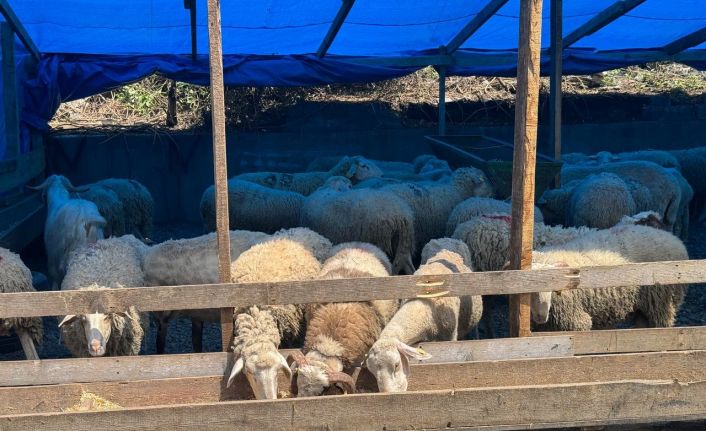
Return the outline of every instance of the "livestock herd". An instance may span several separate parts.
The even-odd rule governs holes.
[[[509,257],[510,203],[493,199],[493,187],[483,172],[470,166],[452,170],[445,161],[424,155],[409,163],[377,161],[358,156],[316,159],[304,173],[257,172],[238,175],[228,181],[232,282],[259,282],[344,279],[409,274],[428,275],[502,270]],[[380,392],[406,391],[411,359],[426,360],[430,355],[412,346],[419,342],[463,339],[482,322],[484,300],[479,296],[316,304],[249,307],[235,310],[233,348],[236,358],[227,383],[244,373],[257,399],[275,399],[283,388],[277,387],[280,370],[289,376],[292,396],[310,396],[356,390],[352,370],[362,364],[375,376]],[[561,172],[563,187],[546,191],[536,202],[533,268],[600,266],[690,258],[684,245],[691,214],[700,221],[704,220],[706,147],[680,151],[643,151],[628,153],[568,154]],[[110,179],[76,188],[65,177],[52,175],[39,186],[48,202],[44,237],[52,288],[65,290],[217,283],[218,261],[215,233],[150,244],[154,203],[146,188],[134,180]],[[687,288],[661,285],[533,293],[531,311],[533,323],[541,330],[587,330],[613,327],[628,322],[656,327],[673,325]],[[74,357],[139,355],[147,330],[150,316],[133,307],[118,312],[63,316],[59,320],[63,341]],[[194,351],[202,351],[201,332],[204,321],[219,322],[218,310],[155,311],[158,353],[165,352],[169,320],[179,316],[191,319]],[[34,291],[31,274],[16,254],[0,248],[0,293]],[[12,331],[28,333],[36,343],[42,340],[42,320],[37,318],[0,319],[0,334]],[[213,185],[202,196],[200,210],[206,232],[216,229]],[[278,352],[280,347],[298,348],[288,361]]]

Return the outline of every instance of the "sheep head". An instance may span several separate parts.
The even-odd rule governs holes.
[[[234,339],[234,350],[236,359],[227,382],[227,387],[231,386],[236,376],[242,372],[246,377],[257,399],[276,399],[278,391],[278,374],[281,370],[286,373],[291,381],[292,376],[291,371],[285,359],[277,349],[280,343],[280,335],[275,321],[270,312],[266,310],[261,310],[257,307],[251,307],[248,312],[238,314],[235,320],[234,330],[236,335]]]
[[[68,315],[63,318],[58,325],[60,328],[73,323],[80,324],[86,337],[86,342],[88,355],[95,357],[100,357],[105,355],[106,351],[106,347],[114,328],[125,326],[125,319],[132,319],[132,316],[127,312],[114,312],[112,313],[97,313],[77,315]]]
[[[378,340],[371,348],[366,359],[365,364],[369,371],[375,376],[378,386],[380,392],[403,392],[407,390],[408,382],[408,378],[410,374],[409,358],[420,360],[430,359],[431,355],[420,348],[414,348],[396,339],[390,338],[384,338]]]
[[[314,351],[309,352],[305,357],[300,351],[295,351],[289,356],[292,360],[291,367],[296,376],[292,381],[290,392],[298,397],[308,397],[321,395],[339,384],[344,393],[355,393],[355,382],[353,378],[342,371],[342,365],[341,361],[322,355],[318,352]]]
[[[490,182],[484,173],[478,169],[470,167],[456,169],[452,175],[452,182],[461,190],[463,190],[465,196],[490,197],[494,196],[494,191]]]
[[[327,179],[321,189],[329,189],[338,192],[344,192],[349,190],[353,187],[351,181],[347,178],[340,176],[332,176]]]
[[[551,309],[553,292],[549,291],[550,292],[535,292],[531,294],[531,301],[530,308],[532,321],[538,324],[545,324],[549,319],[549,314]],[[564,262],[559,262],[550,264],[534,262],[532,265],[533,270],[541,269],[560,268],[565,268],[570,266]]]
[[[378,178],[383,176],[382,170],[373,162],[361,156],[348,157],[346,156],[341,159],[337,165],[332,168],[329,172],[332,175],[342,175],[354,182],[357,183],[370,178]]]

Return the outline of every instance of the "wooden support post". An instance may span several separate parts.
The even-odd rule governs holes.
[[[446,84],[446,66],[437,66],[436,69],[438,73],[439,77],[439,88],[438,111],[438,135],[446,135]]]
[[[220,0],[208,0],[208,21],[210,72],[210,79],[212,103],[212,124],[215,190],[216,198],[216,215],[219,279],[221,283],[231,283],[230,236],[227,179],[226,139],[225,126],[224,87],[222,51]],[[233,308],[222,308],[221,313],[222,347],[223,351],[228,351],[232,339],[233,327]]]
[[[17,102],[17,86],[14,47],[15,34],[11,26],[5,21],[0,24],[0,35],[2,51],[2,69],[3,101],[5,128],[5,137],[6,146],[4,159],[8,160],[18,158],[20,153],[19,109]]]
[[[512,214],[510,248],[510,269],[529,269],[531,265],[534,221],[534,207],[535,175],[540,65],[542,0],[520,0],[520,35],[518,49],[517,88],[514,137],[513,174],[512,185]],[[510,295],[510,320],[509,324],[511,336],[530,336],[530,294]]]
[[[551,60],[550,79],[550,126],[549,130],[550,142],[553,146],[554,150],[554,156],[557,161],[561,160],[562,144],[561,138],[562,120],[562,66],[563,58],[562,54],[563,50],[562,41],[563,0],[551,0],[551,31],[550,56]],[[555,184],[557,188],[561,186],[560,172],[556,177]]]
[[[176,80],[170,80],[167,85],[167,104],[166,126],[169,127],[173,127],[178,124],[177,111]]]

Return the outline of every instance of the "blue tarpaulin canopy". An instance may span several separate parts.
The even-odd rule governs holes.
[[[428,65],[445,65],[448,75],[515,75],[519,28],[519,0],[343,0],[221,0],[225,81],[227,85],[296,86],[381,80],[404,75]],[[191,11],[184,6],[191,0],[61,0],[12,0],[8,2],[42,55],[36,67],[23,67],[18,71],[23,125],[43,129],[61,102],[89,96],[158,72],[177,80],[206,85],[209,77],[206,0],[196,0],[196,59],[192,59]],[[580,36],[563,51],[564,73],[585,74],[633,64],[672,59],[704,69],[706,63],[706,0],[563,0],[563,36]],[[446,47],[471,23],[481,24],[451,53],[446,53]],[[549,0],[545,0],[542,28],[542,47],[549,48]],[[325,56],[316,56],[328,32],[334,36]],[[24,63],[31,59],[18,41],[17,62]],[[549,55],[547,49],[542,55],[542,72],[548,72]],[[339,28],[333,24],[343,8],[348,11]],[[680,52],[670,52],[676,40]],[[590,31],[587,25],[602,20]],[[4,151],[4,143],[0,145],[0,160]]]

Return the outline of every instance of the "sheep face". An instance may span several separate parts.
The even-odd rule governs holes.
[[[549,317],[549,313],[551,308],[552,292],[538,292],[532,294],[531,299],[531,316],[533,321],[538,324],[542,324],[547,323]]]
[[[322,395],[325,389],[326,389],[330,386],[330,382],[328,376],[323,368],[315,365],[306,365],[301,367],[297,368],[297,376],[296,380],[297,390],[297,397],[309,397]]]
[[[332,176],[327,179],[324,184],[321,188],[324,189],[329,189],[333,190],[337,192],[342,192],[350,190],[352,187],[351,181],[347,178],[339,176]]]
[[[371,349],[366,360],[366,366],[371,373],[375,376],[378,386],[379,392],[403,392],[407,390],[410,371],[409,364],[409,358],[413,358],[419,360],[425,360],[431,358],[431,355],[419,348],[412,347],[395,339],[381,339],[376,342]]]
[[[236,376],[242,372],[244,372],[249,384],[254,392],[256,399],[276,399],[278,392],[278,372],[283,370],[291,381],[292,376],[291,371],[284,358],[277,350],[273,350],[250,355],[246,358],[242,356],[237,359],[232,370],[227,383],[227,387],[231,386]]]
[[[352,158],[354,162],[346,174],[347,177],[357,182],[372,178],[383,177],[383,171],[373,162],[360,156],[356,156]]]
[[[80,324],[85,332],[88,355],[95,357],[100,357],[105,355],[107,342],[109,341],[114,325],[119,323],[117,321],[118,317],[123,318],[131,318],[128,313],[118,312],[108,314],[98,313],[79,315],[66,315],[59,324],[59,327],[76,322]]]

